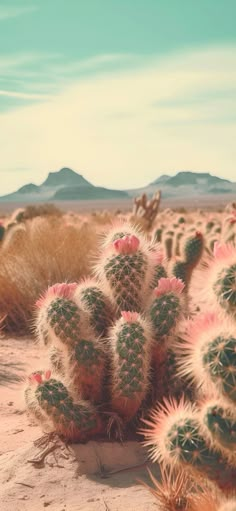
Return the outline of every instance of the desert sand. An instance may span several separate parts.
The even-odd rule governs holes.
[[[146,511],[157,509],[154,497],[138,482],[139,479],[148,482],[147,465],[155,474],[158,468],[146,462],[146,451],[136,442],[126,442],[122,444],[114,442],[99,442],[91,441],[86,444],[66,446],[61,442],[38,445],[37,440],[42,438],[42,431],[27,415],[23,399],[24,379],[31,370],[46,366],[39,347],[31,338],[0,339],[1,346],[0,365],[0,433],[1,438],[0,455],[0,511],[40,511],[47,508],[51,511],[137,511]]]

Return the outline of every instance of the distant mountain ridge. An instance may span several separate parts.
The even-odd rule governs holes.
[[[49,172],[48,176],[44,182],[40,186],[30,183],[25,185],[13,193],[0,197],[0,201],[31,202],[62,200],[83,200],[116,199],[129,198],[127,191],[113,190],[95,186],[94,186],[81,175],[69,168],[65,167],[55,172]]]
[[[0,197],[0,201],[31,202],[36,202],[60,200],[62,201],[83,200],[90,200],[123,199],[131,198],[140,193],[146,193],[149,197],[158,189],[162,189],[162,197],[181,197],[202,195],[213,194],[236,193],[236,184],[226,179],[223,179],[206,172],[179,171],[176,175],[172,176],[164,174],[148,185],[142,188],[127,190],[113,190],[93,185],[80,174],[67,167],[66,167],[54,172],[49,172],[48,176],[41,186],[30,183],[23,186],[13,193]]]
[[[129,194],[133,196],[137,194],[137,192],[142,193],[146,193],[150,195],[155,192],[158,187],[162,190],[163,197],[185,197],[186,195],[191,196],[202,195],[232,193],[236,192],[236,184],[226,179],[223,179],[206,172],[179,171],[176,175],[172,176],[164,174],[148,185],[138,190],[137,189],[129,190]]]

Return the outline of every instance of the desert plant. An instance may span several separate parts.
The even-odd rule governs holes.
[[[99,405],[99,410],[108,417],[119,416],[125,428],[129,428],[129,424],[136,422],[156,393],[155,387],[161,373],[169,362],[169,351],[172,337],[177,328],[178,322],[184,314],[185,308],[182,292],[184,283],[174,277],[168,278],[161,249],[151,239],[149,243],[136,227],[127,222],[119,222],[108,230],[103,238],[95,269],[95,276],[75,282],[51,285],[37,302],[35,321],[37,336],[48,352],[48,357],[53,371],[79,398]],[[166,389],[160,385],[157,392],[160,397],[164,394]]]
[[[161,192],[159,189],[153,196],[149,201],[147,196],[144,192],[140,197],[135,197],[134,200],[133,215],[132,219],[134,222],[136,218],[141,218],[143,221],[143,226],[147,229],[151,229],[153,224],[158,214],[160,205],[161,197]]]
[[[137,228],[127,222],[118,223],[106,232],[98,254],[93,277],[77,282],[63,283],[52,286],[39,301],[35,319],[38,335],[48,351],[52,361],[53,379],[58,390],[61,384],[67,393],[65,415],[51,414],[51,404],[54,400],[54,384],[50,385],[50,399],[43,405],[38,391],[35,396],[29,384],[26,394],[40,405],[36,419],[44,424],[46,414],[47,427],[70,439],[90,438],[97,433],[105,435],[110,428],[111,421],[126,434],[137,428],[141,417],[145,419],[146,425],[142,432],[154,458],[159,460],[167,467],[178,466],[189,467],[193,473],[211,479],[224,489],[229,485],[233,486],[236,470],[236,460],[232,448],[235,444],[235,397],[236,340],[232,309],[223,308],[214,287],[214,278],[222,264],[221,257],[215,273],[212,259],[204,271],[210,271],[211,278],[204,281],[206,292],[212,289],[217,310],[203,317],[196,313],[195,303],[188,303],[192,284],[188,279],[189,294],[185,292],[186,285],[181,278],[168,274],[172,265],[167,266],[160,246],[153,241],[149,241]],[[181,247],[181,261],[192,271],[200,262],[203,252],[204,239],[195,228],[187,232]],[[94,428],[71,434],[68,424],[68,416],[72,413],[82,413],[85,402],[96,423]],[[217,247],[230,264],[234,264],[235,248],[221,249]],[[160,402],[148,420],[150,407],[154,406],[157,397]],[[219,274],[224,286],[228,285],[228,276]],[[233,319],[225,321],[225,311]],[[193,403],[187,400],[189,388]],[[178,398],[184,392],[186,398]],[[34,406],[28,406],[32,414]],[[56,390],[55,401],[59,398]],[[217,314],[222,308],[222,315]]]
[[[235,327],[212,313],[187,321],[184,335],[179,338],[174,345],[178,355],[178,375],[195,384],[196,392],[194,405],[182,398],[179,402],[172,399],[166,400],[164,404],[151,414],[151,420],[145,423],[150,427],[144,432],[146,439],[146,445],[151,445],[151,456],[156,460],[160,460],[167,466],[175,463],[180,465],[189,466],[190,470],[196,471],[217,482],[220,487],[227,488],[228,485],[234,487],[236,474],[236,458],[235,454],[236,438],[235,390],[236,386],[236,348]]]
[[[37,299],[49,286],[62,281],[73,282],[91,274],[91,256],[96,253],[98,236],[94,226],[85,222],[70,226],[66,225],[61,218],[44,218],[38,217],[11,228],[6,234],[2,243],[1,252],[0,284],[1,288],[0,301],[0,314],[6,316],[5,329],[12,332],[23,333],[30,331],[34,305]]]

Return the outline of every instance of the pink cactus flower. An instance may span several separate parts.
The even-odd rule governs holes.
[[[43,373],[39,372],[32,373],[28,378],[29,382],[36,385],[40,385],[41,384],[45,381],[49,380],[51,377],[51,372],[52,371],[48,370]]]
[[[126,236],[122,238],[118,239],[113,242],[113,246],[118,253],[125,254],[129,254],[134,253],[138,250],[140,242],[138,238],[134,235],[130,235],[132,236]]]
[[[121,314],[122,318],[128,323],[133,323],[137,321],[139,317],[139,313],[135,312],[127,311],[122,311]]]
[[[154,289],[154,293],[156,297],[166,294],[170,293],[181,294],[185,286],[185,285],[182,280],[175,277],[169,278],[167,278],[161,277],[158,283],[158,286]]]
[[[60,283],[52,286],[48,288],[46,292],[37,300],[36,305],[37,308],[41,308],[45,303],[48,298],[60,297],[67,298],[71,298],[73,295],[76,289],[78,284],[76,283]]]

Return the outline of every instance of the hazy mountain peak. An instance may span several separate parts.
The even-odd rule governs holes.
[[[79,174],[71,169],[66,167],[65,167],[57,171],[53,172],[49,172],[47,179],[44,182],[42,186],[52,187],[71,186],[94,186],[86,180],[81,174]]]
[[[165,174],[162,175],[154,181],[151,183],[149,184],[153,185],[158,184],[163,184],[167,182],[169,180],[170,176]]]
[[[205,186],[207,187],[213,185],[225,183],[230,183],[230,181],[218,177],[206,172],[181,171],[180,171],[174,176],[169,178],[166,184],[169,186],[179,186],[196,185]]]

